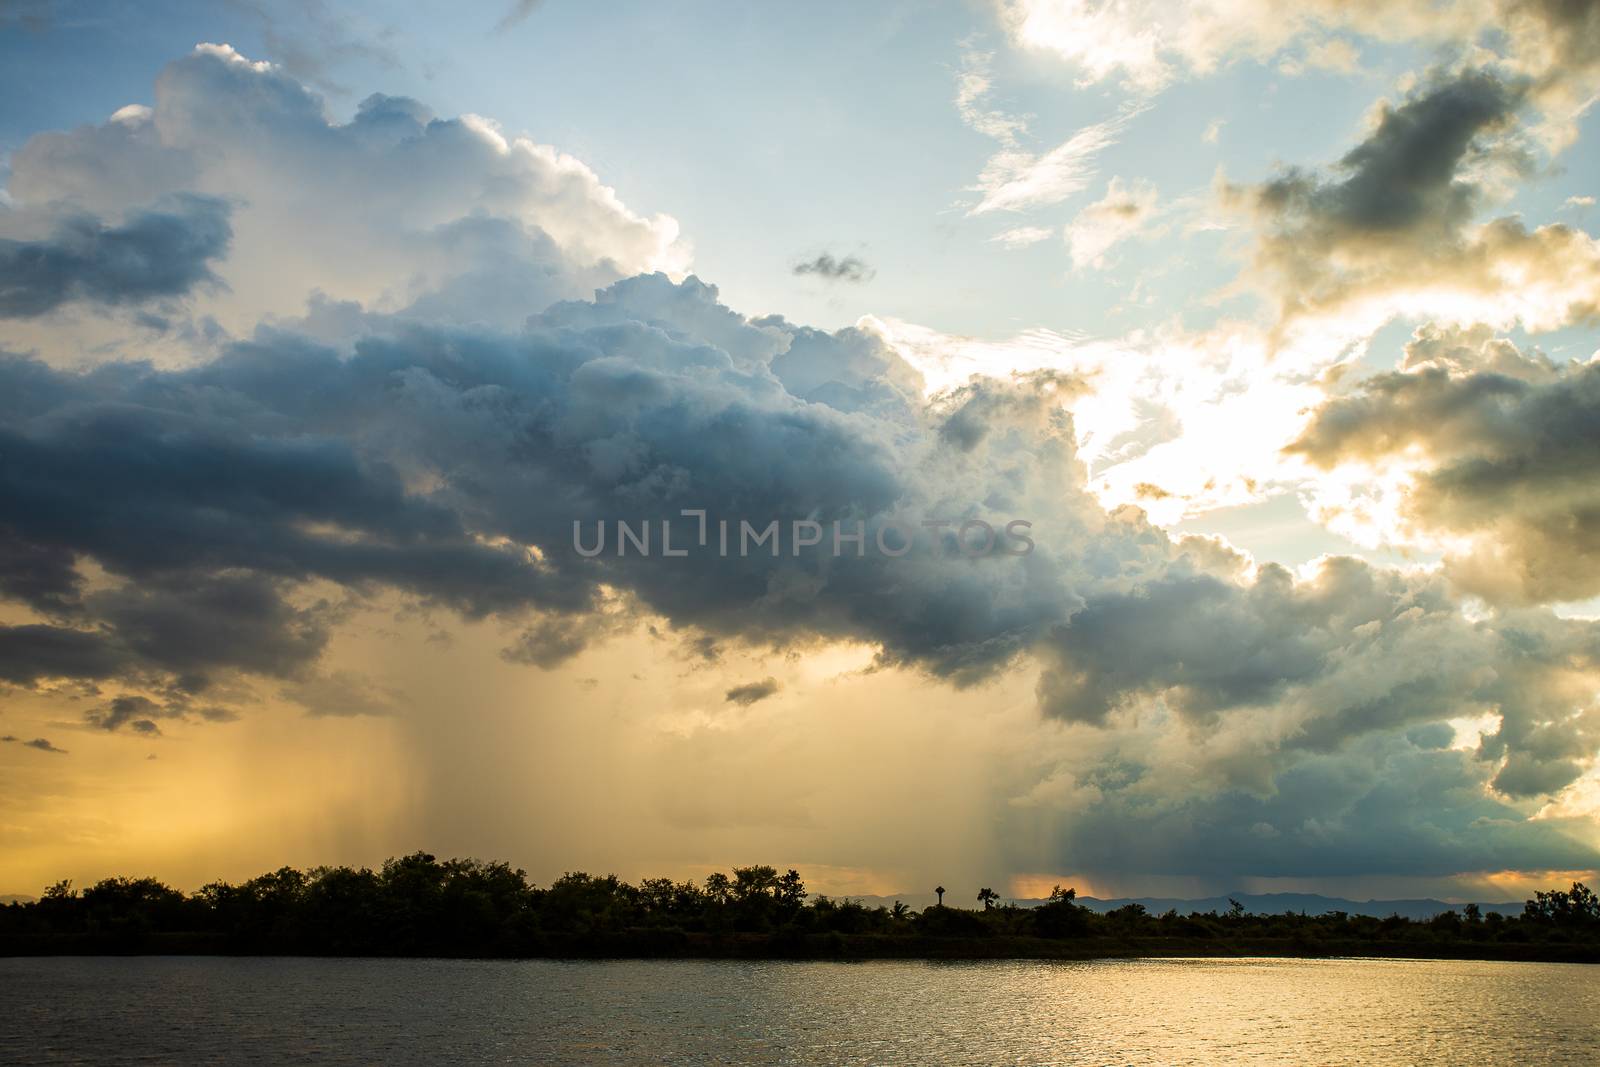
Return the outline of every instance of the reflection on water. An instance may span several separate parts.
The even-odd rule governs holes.
[[[209,1062],[645,1064],[877,1064],[1600,1063],[1600,972],[1580,965],[1413,961],[1157,960],[1077,963],[983,962],[758,963],[713,961],[517,962],[184,958],[0,959],[0,1062],[187,1063]]]

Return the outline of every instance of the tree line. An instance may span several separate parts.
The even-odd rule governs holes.
[[[985,887],[971,909],[937,904],[917,911],[899,901],[885,907],[809,893],[797,871],[758,865],[714,873],[700,883],[659,878],[630,883],[611,875],[568,874],[541,888],[506,863],[436,857],[420,852],[386,861],[380,868],[320,867],[305,871],[286,867],[236,885],[218,881],[187,895],[152,878],[109,878],[80,891],[65,881],[50,887],[39,900],[0,907],[0,954],[71,952],[194,952],[384,956],[788,956],[817,958],[863,956],[1072,956],[1161,954],[1434,955],[1600,960],[1600,901],[1585,885],[1535,894],[1519,917],[1480,913],[1475,904],[1425,920],[1348,915],[1256,915],[1237,904],[1223,912],[1154,915],[1133,903],[1102,915],[1078,903],[1073,889],[1058,887],[1043,904],[1019,908]]]

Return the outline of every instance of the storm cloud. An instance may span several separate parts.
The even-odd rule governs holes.
[[[0,379],[29,389],[36,403],[9,411],[1,428],[0,523],[38,560],[12,588],[56,624],[10,628],[0,642],[12,681],[109,677],[195,697],[235,673],[296,681],[313,677],[342,604],[311,592],[325,582],[357,599],[389,591],[472,618],[492,615],[526,627],[505,658],[552,668],[646,611],[692,634],[775,647],[824,638],[871,641],[880,658],[966,686],[1028,661],[1040,664],[1039,704],[1045,715],[1106,726],[1130,709],[1160,703],[1207,731],[1245,714],[1273,724],[1276,738],[1253,776],[1376,734],[1477,711],[1504,718],[1484,759],[1537,762],[1539,773],[1507,773],[1503,785],[1517,792],[1556,790],[1576,777],[1585,733],[1556,737],[1583,698],[1521,703],[1501,682],[1595,662],[1592,630],[1555,620],[1508,640],[1509,621],[1468,622],[1445,582],[1336,559],[1302,580],[1275,566],[1246,571],[1206,542],[1174,541],[1131,509],[1107,513],[1090,494],[1055,378],[973,382],[929,405],[896,387],[898,356],[849,330],[833,336],[731,313],[710,286],[649,276],[620,282],[591,302],[558,305],[514,335],[395,321],[341,351],[272,329],[189,371],[112,364],[82,373],[53,371],[23,357],[0,362]],[[678,521],[695,508],[719,519],[859,524],[868,541],[895,519],[1030,519],[1038,548],[1027,556],[964,557],[949,530],[910,555],[696,551],[681,559],[574,551],[572,523]],[[878,383],[876,393],[802,378],[809,403],[788,391],[781,355],[800,342]],[[115,583],[89,588],[46,562],[91,558]],[[106,728],[160,719],[152,705],[100,717]],[[620,616],[606,589],[632,598]]]
[[[199,285],[219,282],[210,265],[225,255],[231,235],[228,204],[215,198],[180,194],[168,208],[138,211],[120,226],[108,226],[93,217],[78,216],[62,221],[49,239],[33,241],[0,240],[0,317],[31,317],[45,314],[68,302],[79,301],[108,305],[127,305],[183,296]]]
[[[1050,838],[1054,856],[1141,870],[1181,861],[1262,872],[1414,869],[1584,866],[1600,856],[1527,808],[1576,782],[1593,756],[1597,625],[1503,602],[1469,618],[1451,577],[1329,557],[1299,573],[1251,561],[1215,540],[1171,536],[1134,508],[1107,508],[1092,491],[1070,402],[1089,386],[1063,369],[965,381],[929,397],[922,375],[870,321],[833,332],[740,313],[688,273],[671,219],[634,215],[582,163],[468,117],[439,120],[415,100],[374,95],[340,124],[299,84],[222,46],[205,46],[163,73],[153,105],[97,126],[37,137],[16,154],[11,190],[35,222],[74,203],[133,228],[145,206],[185,191],[235,204],[226,260],[203,256],[235,289],[215,309],[232,323],[193,348],[87,361],[72,347],[0,357],[0,587],[17,617],[0,630],[0,680],[41,693],[67,682],[94,701],[85,718],[100,743],[227,718],[253,683],[324,718],[389,713],[398,703],[383,685],[344,674],[332,649],[349,614],[368,605],[490,624],[503,661],[553,672],[648,618],[695,647],[783,653],[834,642],[868,645],[878,667],[961,689],[1027,673],[1038,715],[1014,749],[1068,736],[1006,810],[1073,814]],[[1439,79],[1381,112],[1370,136],[1327,175],[1296,171],[1240,194],[1268,228],[1260,264],[1293,278],[1307,307],[1330,308],[1424,254],[1437,261],[1558,263],[1545,252],[1587,248],[1578,231],[1470,222],[1484,200],[1469,165],[1515,159],[1501,139],[1523,101],[1521,84],[1480,71]],[[1585,403],[1542,392],[1588,380],[1576,371],[1533,368],[1522,378],[1476,367],[1419,370],[1320,412],[1299,451],[1319,465],[1382,453],[1372,442],[1430,419],[1429,448],[1447,454],[1455,413],[1512,410],[1491,432],[1512,472],[1523,454],[1560,466],[1547,441],[1515,437],[1513,423],[1565,426],[1579,452]],[[719,521],[859,531],[864,548],[899,522],[915,531],[915,551],[712,552]],[[691,531],[702,512],[711,532],[683,557],[575,550],[572,531],[620,522]],[[973,557],[958,550],[957,526],[1029,521],[1034,551]],[[1529,482],[1473,468],[1440,494],[1439,523],[1472,494],[1512,502]],[[708,704],[752,704],[777,692],[777,678],[705,691]],[[1488,723],[1458,749],[1416,740],[1454,738],[1463,718]],[[1378,816],[1399,803],[1419,808],[1395,833]],[[80,281],[59,288],[77,300],[112,288]],[[1153,828],[1137,845],[1117,845],[1134,822]]]

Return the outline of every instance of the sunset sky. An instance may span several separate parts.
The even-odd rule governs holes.
[[[0,847],[0,896],[119,874],[154,874],[184,889],[284,865],[369,864],[412,850],[507,859],[543,883],[569,870],[692,877],[739,862],[799,868],[813,889],[836,894],[1043,894],[1059,882],[1099,896],[1305,889],[1343,895],[1511,899],[1600,869],[1600,3],[1559,0],[1254,0],[816,4],[159,2],[139,5],[0,2]],[[685,510],[784,530],[780,551],[580,555],[572,527],[644,521],[692,536]],[[890,521],[1028,521],[1033,551],[968,557],[929,531],[901,557],[871,546]],[[794,521],[866,530],[863,555],[790,546]]]

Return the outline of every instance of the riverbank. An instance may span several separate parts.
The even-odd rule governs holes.
[[[866,934],[713,934],[655,929],[588,935],[560,934],[533,935],[496,950],[378,951],[318,950],[315,945],[245,944],[238,939],[207,932],[160,932],[141,934],[16,935],[0,939],[0,956],[177,955],[340,957],[377,958],[589,959],[902,960],[1078,960],[1158,958],[1349,958],[1470,960],[1521,962],[1600,963],[1600,942],[1510,942],[1335,939],[1317,942],[1301,938],[1250,938],[1231,940],[1171,937],[1103,937],[1063,939],[1028,937],[939,938]]]

